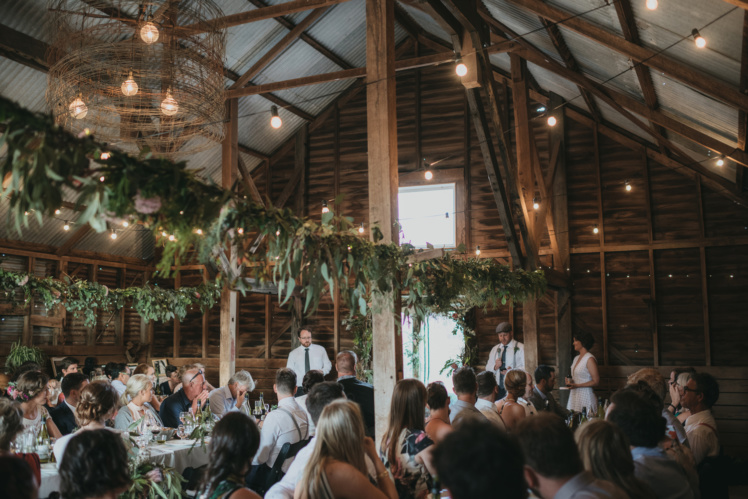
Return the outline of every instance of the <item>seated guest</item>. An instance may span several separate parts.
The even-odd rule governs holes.
[[[574,440],[574,435],[561,418],[553,414],[543,412],[533,417],[525,418],[517,424],[516,433],[525,458],[524,476],[530,489],[541,499],[566,498],[625,499],[629,496],[611,482],[595,478],[590,472],[585,471]]]
[[[477,394],[477,400],[475,406],[486,418],[490,422],[502,430],[506,430],[504,424],[499,415],[498,409],[495,404],[496,398],[498,394],[498,385],[494,374],[489,371],[484,371],[477,375],[477,381],[478,385]]]
[[[560,405],[551,394],[555,386],[556,376],[554,367],[543,365],[539,365],[534,372],[535,382],[535,387],[528,399],[538,411],[547,411],[556,414],[565,419],[568,415],[568,410]]]
[[[40,483],[41,477],[41,465],[39,456],[35,453],[12,453],[10,450],[11,444],[24,429],[22,421],[24,417],[20,408],[20,404],[7,398],[2,398],[0,401],[0,456],[23,460],[30,466],[37,483]],[[0,484],[5,485],[4,481],[0,479]],[[4,469],[0,465],[0,470]]]
[[[509,499],[523,499],[527,497],[527,486],[523,477],[523,463],[522,454],[516,441],[494,425],[477,420],[467,421],[459,428],[447,436],[434,450],[434,463],[442,486],[448,489],[450,497],[454,499],[465,499],[499,497]],[[480,374],[488,374],[496,382],[493,373],[486,371]]]
[[[13,373],[12,381],[17,381],[23,373],[31,371],[40,372],[42,371],[41,366],[37,362],[33,361],[26,361],[21,364],[17,367]]]
[[[453,386],[453,391],[457,396],[457,400],[450,405],[450,423],[454,426],[457,419],[461,420],[466,417],[474,417],[480,419],[485,419],[485,416],[475,407],[477,398],[477,379],[474,370],[468,366],[463,366],[456,371],[452,376]]]
[[[665,398],[667,391],[667,382],[658,369],[650,368],[643,368],[630,375],[627,380],[627,385],[635,385],[642,380],[659,398],[662,416],[667,420],[667,431],[675,433],[679,442],[684,445],[688,445],[686,434],[682,424],[677,419],[673,412],[669,411],[664,405]]]
[[[131,482],[128,466],[128,459],[127,450],[121,438],[117,433],[103,429],[99,429],[75,434],[70,441],[64,456],[59,465],[60,489],[63,498],[90,499],[109,498],[114,499],[124,492],[128,490]]]
[[[50,378],[47,384],[48,398],[48,402],[46,407],[50,410],[56,407],[61,403],[64,398],[61,392],[60,383],[57,379]]]
[[[278,397],[278,409],[271,412],[267,415],[262,427],[259,450],[253,461],[254,468],[248,482],[255,490],[262,490],[267,477],[279,454],[283,445],[288,442],[292,444],[309,438],[307,413],[298,404],[294,397],[297,386],[296,375],[294,371],[288,368],[280,368],[276,373],[275,383],[273,388]],[[289,458],[282,464],[282,472],[286,472],[294,458]]]
[[[507,393],[506,397],[496,403],[500,418],[508,431],[513,431],[518,423],[527,416],[525,406],[521,405],[518,401],[526,391],[527,383],[527,375],[525,371],[520,369],[513,369],[506,373],[504,385]]]
[[[670,374],[669,385],[669,391],[671,402],[667,408],[682,424],[690,414],[681,404],[681,399],[683,395],[683,389],[687,384],[688,380],[692,374],[696,374],[696,370],[692,367],[686,367],[673,369]]]
[[[53,438],[60,438],[62,435],[45,407],[47,400],[48,393],[47,388],[47,383],[49,379],[47,375],[38,371],[26,371],[18,379],[16,383],[15,390],[17,395],[15,399],[21,403],[21,408],[24,417],[23,422],[24,427],[35,426],[33,427],[40,428],[42,424],[46,424],[49,436]]]
[[[38,493],[39,479],[35,476],[32,468],[28,462],[13,456],[0,455],[0,482],[2,486],[3,497],[11,499],[38,499]]]
[[[54,445],[53,450],[58,467],[62,460],[68,444],[73,437],[83,432],[100,429],[106,429],[115,433],[120,439],[120,432],[108,427],[107,422],[113,418],[117,412],[118,402],[118,396],[116,391],[110,384],[103,381],[97,381],[91,383],[82,390],[80,400],[76,408],[76,419],[80,428],[75,432],[57,439]]]
[[[208,465],[203,475],[202,490],[200,497],[208,499],[260,499],[259,495],[244,487],[243,478],[250,469],[252,459],[258,449],[260,440],[260,433],[255,423],[245,414],[229,410],[215,426],[211,434],[211,440],[209,444],[209,454]]]
[[[449,417],[450,412],[449,405],[450,400],[446,388],[442,382],[438,381],[429,384],[427,388],[427,404],[430,414],[428,422],[425,426],[426,435],[434,442],[439,443],[452,429]]]
[[[418,379],[404,379],[397,382],[392,397],[388,425],[380,444],[380,458],[394,479],[399,498],[423,497],[431,490],[432,478],[427,468],[424,458],[432,449],[433,442],[425,432],[424,426],[427,389]]]
[[[155,368],[146,364],[147,363],[142,363],[137,365],[135,369],[131,373],[131,375],[142,374],[146,375],[150,378],[155,376]]]
[[[253,391],[255,387],[255,383],[249,372],[242,370],[235,373],[228,381],[227,386],[216,389],[210,392],[209,397],[210,408],[212,413],[218,417],[222,417],[229,412],[236,411],[241,411],[244,406],[247,392]]]
[[[120,409],[115,418],[115,428],[120,430],[127,431],[132,423],[148,416],[159,426],[163,425],[162,421],[157,412],[149,402],[153,399],[152,382],[145,374],[135,374],[128,380],[125,391],[120,398]]]
[[[188,365],[183,368],[181,379],[183,388],[170,396],[161,403],[160,416],[164,426],[171,428],[177,428],[180,422],[179,417],[180,413],[189,411],[194,415],[199,401],[203,406],[209,397],[209,393],[205,388],[205,380],[203,371],[195,365]]]
[[[683,388],[684,394],[681,403],[691,414],[685,422],[685,428],[688,439],[697,467],[707,458],[718,456],[720,452],[719,438],[714,418],[711,409],[719,397],[719,386],[715,378],[707,373],[698,373],[691,376],[687,383]]]
[[[350,497],[365,497],[391,499],[398,499],[398,494],[394,484],[383,464],[377,457],[376,448],[372,439],[365,436],[363,421],[359,405],[349,400],[339,400],[331,403],[322,410],[312,453],[294,494],[295,499]],[[367,454],[376,467],[377,482],[374,486],[369,480],[365,457]]]
[[[606,419],[621,429],[630,444],[635,468],[634,475],[651,488],[658,498],[689,499],[696,497],[683,467],[669,457],[658,445],[665,431],[666,420],[661,416],[661,411],[641,394],[632,389],[625,389],[614,393]]]
[[[309,427],[309,434],[314,436],[315,427],[311,419],[310,413],[306,407],[306,401],[311,389],[316,385],[324,381],[324,373],[320,370],[309,370],[304,376],[302,383],[302,387],[304,395],[295,398],[297,402],[307,414],[307,419]]]
[[[354,351],[345,350],[340,352],[337,356],[336,361],[336,369],[338,373],[338,377],[337,381],[341,383],[348,399],[358,403],[361,409],[364,420],[366,435],[372,437],[374,436],[375,421],[374,402],[374,390],[372,385],[356,378],[356,371],[357,357]]]
[[[178,373],[178,367],[171,365],[167,365],[165,369],[165,373],[167,380],[160,384],[160,389],[162,394],[167,396],[171,395],[175,392],[177,387],[181,382]]]
[[[120,396],[125,392],[126,385],[130,377],[129,369],[125,363],[111,363],[107,365],[106,372],[111,381],[111,384],[116,390]]]
[[[61,386],[64,397],[64,401],[52,410],[50,414],[62,435],[69,435],[77,426],[75,419],[75,411],[80,399],[81,391],[90,383],[84,374],[76,372],[67,375],[62,379]]]
[[[518,399],[518,403],[522,405],[526,413],[526,416],[536,415],[537,411],[534,406],[529,400],[529,398],[532,394],[534,390],[534,385],[532,377],[529,373],[526,373],[526,379],[525,390],[522,396]]]
[[[61,374],[61,378],[65,377],[69,374],[78,373],[79,369],[79,362],[77,358],[71,357],[64,357],[60,363]]]

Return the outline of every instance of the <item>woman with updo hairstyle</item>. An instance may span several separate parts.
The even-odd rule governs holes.
[[[566,378],[566,386],[571,390],[566,409],[581,412],[584,408],[597,410],[598,403],[593,390],[600,382],[600,376],[596,359],[590,351],[595,342],[594,337],[586,331],[579,331],[573,335],[573,348],[577,353],[572,362],[571,372],[572,376]]]
[[[62,435],[46,409],[45,404],[47,404],[48,394],[47,386],[49,378],[46,374],[36,371],[26,371],[18,379],[15,386],[16,400],[21,403],[21,409],[23,413],[23,423],[24,427],[32,426],[39,430],[42,424],[46,423],[48,433],[51,438],[60,438]]]
[[[17,457],[27,462],[35,475],[38,483],[40,483],[41,477],[40,459],[37,453],[17,453],[15,454],[10,451],[11,444],[24,429],[23,420],[23,415],[19,403],[6,398],[0,398],[0,456]],[[1,480],[0,484],[4,484]]]
[[[450,399],[445,386],[441,381],[431,382],[427,387],[427,403],[426,405],[429,410],[429,418],[425,428],[427,435],[437,444],[452,431],[449,415],[449,407]]]
[[[123,441],[117,433],[104,429],[84,431],[72,435],[62,460],[59,465],[60,485],[60,491],[63,499],[116,499],[129,488],[131,481],[128,466],[128,453]]]
[[[209,454],[208,465],[203,477],[201,488],[203,493],[200,497],[211,499],[260,499],[259,495],[244,486],[245,482],[244,477],[249,472],[253,458],[259,448],[260,440],[260,434],[256,425],[250,417],[240,412],[233,411],[227,413],[215,426],[212,432],[209,447]]]
[[[117,411],[119,396],[115,388],[105,381],[94,381],[88,385],[81,391],[80,400],[76,408],[75,416],[79,429],[75,432],[58,439],[54,446],[53,451],[58,464],[62,461],[66,447],[73,437],[83,431],[97,429],[105,429],[119,433],[118,431],[106,426],[106,422],[114,417]]]
[[[502,399],[495,403],[499,412],[499,416],[509,432],[513,431],[517,424],[526,417],[527,413],[524,407],[517,400],[524,395],[526,390],[528,374],[522,369],[512,369],[504,376],[504,387],[508,394]]]
[[[121,408],[118,412],[115,419],[115,428],[122,430],[127,431],[131,423],[149,415],[159,426],[163,426],[162,421],[155,409],[150,403],[153,400],[152,383],[148,376],[144,374],[137,374],[130,377],[126,385],[125,391],[120,398],[120,404]]]

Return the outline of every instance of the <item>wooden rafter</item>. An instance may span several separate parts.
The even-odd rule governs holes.
[[[737,87],[709,75],[697,69],[676,61],[657,51],[633,43],[587,21],[582,17],[552,6],[540,0],[508,0],[513,4],[518,5],[537,15],[541,16],[552,22],[561,24],[567,28],[591,39],[635,61],[667,75],[699,91],[740,109],[748,110],[748,95],[742,94]]]
[[[0,24],[0,55],[19,63],[43,72],[48,72],[48,65],[46,59],[46,53],[49,48],[47,44],[4,25]]]
[[[239,152],[243,153],[256,158],[266,161],[269,159],[269,155],[265,154],[243,145],[239,143],[238,148]]]
[[[438,52],[451,48],[447,43],[427,32],[411,18],[407,12],[397,3],[395,5],[395,18],[398,24],[416,41],[420,44]]]
[[[741,58],[741,64],[739,86],[739,90],[743,93],[748,92],[748,10],[744,13],[743,20]],[[738,148],[744,151],[746,150],[746,136],[748,133],[748,113],[743,109],[739,110],[738,132],[737,136]],[[738,168],[739,171],[743,169]]]

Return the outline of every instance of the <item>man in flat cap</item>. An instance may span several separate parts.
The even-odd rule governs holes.
[[[494,372],[499,389],[497,400],[504,397],[506,393],[504,386],[504,377],[507,371],[515,368],[524,369],[525,365],[524,348],[523,344],[513,339],[513,336],[511,324],[507,322],[502,322],[495,328],[498,335],[499,343],[492,348],[486,367],[486,371]]]

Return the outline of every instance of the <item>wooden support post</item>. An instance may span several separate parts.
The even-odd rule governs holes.
[[[657,311],[656,286],[656,279],[654,255],[654,250],[650,247],[648,251],[649,263],[650,299],[649,305],[650,309],[650,321],[653,349],[653,360],[654,366],[660,366],[659,351],[658,322]],[[645,201],[648,232],[648,241],[651,246],[654,238],[651,202],[651,196],[648,165],[648,159],[646,152],[642,151],[643,173],[643,177],[645,192]]]
[[[464,225],[464,241],[457,240],[458,243],[463,242],[469,253],[473,248],[472,237],[472,213],[469,208],[472,204],[471,191],[472,187],[471,156],[471,137],[470,114],[469,102],[466,95],[464,101],[464,132],[463,141],[464,167],[463,171],[464,179],[464,193],[466,212],[464,215],[465,224]]]
[[[25,305],[26,307],[23,324],[22,337],[22,344],[26,346],[32,346],[33,342],[33,327],[31,323],[31,316],[33,312],[33,297],[31,297]],[[27,263],[27,273],[34,275],[35,257],[29,255]]]
[[[297,133],[295,152],[295,168],[300,171],[300,176],[296,201],[296,212],[298,216],[302,217],[306,216],[308,209],[308,190],[307,186],[308,182],[308,125],[304,124]]]
[[[123,306],[120,310],[115,313],[114,322],[114,333],[115,337],[114,341],[116,346],[124,346],[124,331],[125,309]],[[118,269],[118,286],[121,290],[126,287],[126,268]]]
[[[559,262],[553,262],[553,267],[565,272],[570,272],[570,251],[568,217],[568,200],[566,171],[565,128],[565,115],[563,111],[563,100],[556,94],[550,94],[549,109],[554,110],[558,109],[562,112],[553,113],[557,121],[556,126],[550,128],[550,142],[553,148],[558,144],[558,152],[555,164],[550,165],[555,171],[546,186],[550,191],[553,202],[553,209],[552,214],[554,230],[558,248]],[[571,324],[569,321],[569,329]]]
[[[264,356],[266,360],[270,358],[270,339],[272,328],[272,299],[270,294],[265,295],[265,349]]]
[[[532,375],[538,364],[539,357],[538,342],[539,335],[538,330],[539,321],[538,320],[538,299],[532,298],[522,303],[523,324],[522,322],[523,337],[525,349],[525,370]]]
[[[211,310],[207,309],[204,313],[202,318],[202,322],[201,353],[202,358],[208,358],[209,340],[210,318]],[[208,273],[206,268],[201,271],[203,282],[205,285],[208,281]]]
[[[339,287],[335,286],[335,291],[333,295],[333,321],[334,319],[333,328],[333,340],[334,352],[336,356],[340,351],[340,292]]]
[[[367,34],[366,39],[367,83],[367,107],[369,215],[370,226],[378,225],[383,235],[382,243],[386,244],[398,241],[398,235],[394,227],[397,215],[398,176],[397,155],[397,136],[395,70],[394,3],[390,0],[366,0],[366,18]],[[395,299],[391,292],[375,299],[373,316],[373,383],[375,388],[376,432],[377,439],[381,438],[386,430],[392,395],[396,382],[397,365],[402,365],[402,358],[397,359],[395,343],[401,339],[397,336],[395,320],[391,311]]]
[[[173,321],[173,356],[176,358],[180,357],[181,329],[181,324],[179,320],[175,317]],[[177,270],[175,275],[174,282],[174,289],[177,290],[181,287],[181,271]]]
[[[606,268],[605,263],[603,209],[601,177],[601,167],[599,137],[597,126],[593,128],[594,148],[594,155],[596,171],[597,193],[598,225],[598,230],[600,265],[601,292],[602,306],[603,343],[604,357],[603,365],[609,365],[608,329],[607,310]]]
[[[95,345],[96,335],[96,327],[95,326],[89,327],[87,329],[86,346],[91,346]],[[88,274],[89,282],[97,282],[98,278],[98,265],[94,264],[89,266],[90,270]],[[98,310],[94,310],[95,315],[98,315]]]

